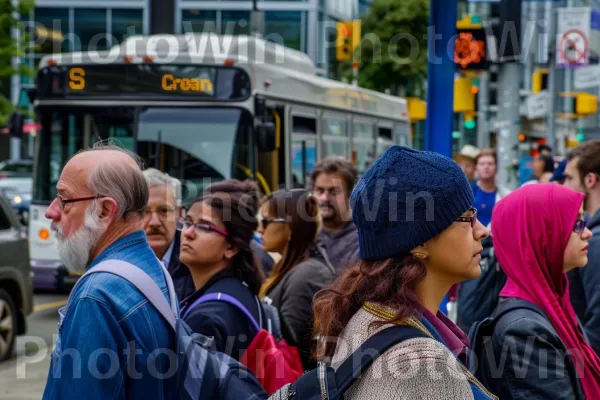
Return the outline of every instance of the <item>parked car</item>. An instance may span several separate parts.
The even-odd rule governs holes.
[[[27,236],[25,229],[20,223],[15,212],[6,198],[0,194],[0,324],[0,362],[12,356],[16,335],[26,334],[26,317],[33,311],[33,276],[31,272]]]
[[[29,209],[32,198],[33,184],[33,179],[30,177],[9,177],[7,178],[0,179],[0,194],[3,194],[17,213],[23,225],[27,225],[29,218]]]
[[[13,177],[32,177],[33,167],[33,160],[29,159],[23,159],[19,160],[7,160],[0,163],[0,179],[4,178]]]

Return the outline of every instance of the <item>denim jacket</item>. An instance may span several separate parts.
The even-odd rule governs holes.
[[[60,317],[58,335],[52,356],[49,374],[43,399],[162,399],[171,398],[172,379],[167,378],[175,372],[169,370],[169,355],[174,346],[174,335],[167,323],[139,291],[123,278],[107,273],[97,273],[85,277],[72,292],[67,305],[59,311]],[[102,261],[111,259],[127,261],[144,270],[159,286],[168,301],[168,290],[160,263],[146,241],[145,232],[138,231],[115,242],[90,263],[89,270]]]

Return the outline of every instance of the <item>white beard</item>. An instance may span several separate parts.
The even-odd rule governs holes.
[[[97,213],[97,208],[95,202],[86,210],[84,222],[82,226],[68,238],[64,237],[61,227],[53,222],[51,227],[57,237],[59,256],[69,271],[78,274],[84,274],[89,260],[91,250],[98,240],[105,232],[106,228],[102,223]]]

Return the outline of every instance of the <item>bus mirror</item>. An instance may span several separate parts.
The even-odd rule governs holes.
[[[257,118],[262,119],[263,117],[266,113],[266,100],[265,98],[260,96],[256,96],[255,98],[254,105],[254,113]]]
[[[265,122],[259,124],[257,128],[257,146],[259,152],[270,152],[276,149],[276,140],[275,127],[274,123],[270,122]]]

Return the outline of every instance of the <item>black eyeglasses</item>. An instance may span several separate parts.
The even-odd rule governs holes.
[[[57,200],[58,199],[61,210],[64,210],[65,205],[71,203],[82,202],[80,201],[94,200],[105,197],[107,197],[99,194],[96,194],[98,195],[79,198],[71,199],[64,199],[59,195],[56,196]]]
[[[206,223],[197,223],[195,224],[191,221],[185,219],[181,219],[177,221],[177,229],[183,232],[190,228],[192,226],[194,226],[195,233],[198,234],[209,232],[215,232],[221,235],[226,237],[228,236],[228,232],[214,225]]]
[[[282,223],[287,222],[286,218],[263,218],[259,220],[263,230],[266,230],[268,225],[271,223]]]
[[[587,221],[585,220],[577,220],[574,225],[573,230],[573,232],[580,234],[585,230]]]
[[[468,211],[472,211],[473,213],[473,215],[468,217],[461,217],[457,218],[457,221],[462,222],[466,222],[470,223],[472,228],[474,227],[477,221],[477,210],[476,208],[472,208]]]

